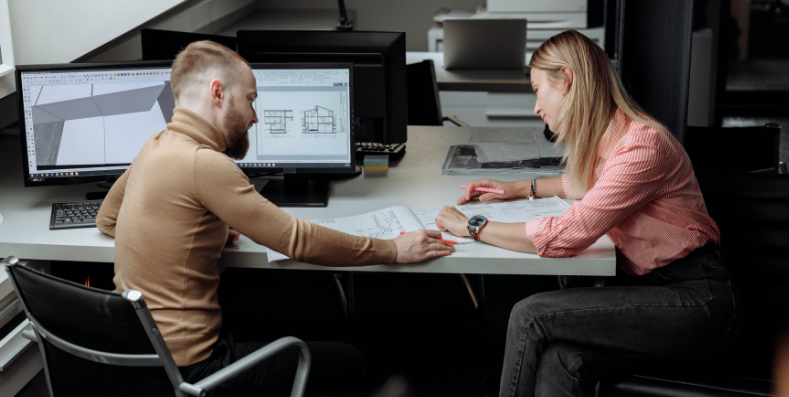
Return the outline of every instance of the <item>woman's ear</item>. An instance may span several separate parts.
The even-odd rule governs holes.
[[[568,92],[573,83],[573,70],[566,66],[562,66],[561,71],[565,78],[565,83],[564,90],[562,90],[566,93]]]

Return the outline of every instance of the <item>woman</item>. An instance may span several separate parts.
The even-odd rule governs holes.
[[[566,31],[547,40],[534,54],[530,62],[532,86],[538,98],[534,110],[558,136],[556,140],[565,146],[566,175],[518,182],[484,180],[472,182],[458,204],[479,200],[558,196],[579,199],[560,217],[547,217],[520,224],[489,222],[474,216],[471,221],[453,207],[442,208],[436,223],[439,228],[462,237],[472,235],[485,243],[547,257],[568,257],[583,251],[606,233],[617,247],[618,285],[600,288],[575,288],[536,294],[516,304],[510,316],[499,396],[593,396],[596,381],[628,372],[630,359],[666,361],[706,360],[720,357],[734,342],[742,325],[739,293],[719,250],[720,234],[714,221],[709,217],[688,156],[677,141],[659,124],[647,116],[627,94],[605,53],[598,46],[576,31]],[[502,189],[504,194],[474,192],[479,187]]]

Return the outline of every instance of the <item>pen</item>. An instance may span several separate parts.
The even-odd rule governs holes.
[[[504,190],[499,189],[495,189],[479,187],[473,190],[489,193],[504,194]],[[459,188],[468,189],[468,185],[463,185]]]
[[[439,240],[446,243],[453,244],[458,244],[458,242],[453,240],[443,239],[440,238],[436,240]],[[401,231],[400,234],[405,234],[405,232],[403,231]]]

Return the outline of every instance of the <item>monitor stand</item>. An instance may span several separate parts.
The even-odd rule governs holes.
[[[284,180],[269,180],[260,191],[260,194],[279,207],[326,207],[328,203],[329,189],[329,181],[326,179],[311,179],[301,176],[297,176],[285,175]]]
[[[87,192],[85,195],[85,200],[97,200],[106,198],[108,191],[100,191],[98,192]]]

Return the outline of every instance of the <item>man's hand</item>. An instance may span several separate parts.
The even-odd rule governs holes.
[[[456,201],[459,206],[475,199],[484,202],[490,201],[495,199],[506,200],[528,196],[528,190],[524,196],[517,182],[506,182],[487,179],[475,181],[469,183],[465,194]],[[487,193],[474,190],[479,187],[503,190],[505,194]]]
[[[436,220],[436,227],[442,231],[448,231],[456,236],[463,237],[470,237],[467,226],[468,226],[468,218],[461,212],[456,207],[444,206],[440,211]]]
[[[240,236],[240,232],[237,231],[231,228],[228,231],[228,235],[226,245],[226,247],[230,247],[234,246],[234,243],[238,240]]]
[[[406,233],[399,236],[394,239],[397,249],[396,263],[411,263],[420,262],[428,259],[450,255],[455,250],[453,245],[438,240],[441,236],[441,232],[434,230],[418,230]]]

